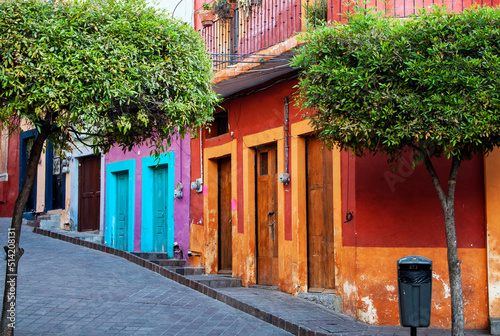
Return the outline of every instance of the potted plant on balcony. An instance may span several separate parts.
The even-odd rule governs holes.
[[[243,13],[245,13],[245,16],[248,16],[253,6],[257,6],[261,4],[262,2],[262,0],[238,0],[238,6]]]
[[[222,19],[226,19],[233,18],[234,14],[235,6],[236,5],[235,0],[214,0],[212,8],[216,15],[217,14],[218,18]]]
[[[203,27],[208,27],[213,25],[215,14],[210,4],[206,2],[204,2],[200,11],[198,11],[199,16]]]

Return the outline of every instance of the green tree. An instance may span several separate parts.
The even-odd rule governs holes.
[[[213,108],[218,99],[212,89],[212,66],[199,34],[190,27],[162,11],[148,6],[146,0],[72,0],[56,3],[39,0],[0,0],[0,112],[0,123],[12,132],[20,131],[20,122],[26,122],[38,131],[31,150],[25,182],[16,201],[11,225],[15,236],[15,257],[6,264],[6,281],[14,279],[14,286],[5,285],[1,325],[1,335],[12,335],[7,309],[15,305],[16,277],[19,259],[24,251],[19,247],[22,213],[35,180],[37,164],[47,139],[59,149],[67,148],[75,138],[92,135],[94,150],[106,152],[115,145],[127,150],[138,144],[148,144],[156,156],[162,153],[177,133],[184,136],[188,131],[211,120]]]
[[[414,164],[424,162],[441,203],[444,214],[452,309],[452,335],[464,335],[463,299],[460,266],[457,250],[454,207],[455,189],[460,163],[477,155],[485,155],[500,143],[500,10],[488,8],[466,10],[460,14],[451,14],[445,9],[433,8],[407,20],[403,20],[360,9],[350,18],[348,24],[321,28],[306,35],[307,44],[293,61],[294,66],[302,69],[299,85],[299,96],[303,107],[317,111],[309,118],[320,137],[331,146],[336,145],[360,156],[367,152],[388,154],[392,163],[398,163],[405,151],[413,151]],[[441,185],[431,160],[432,157],[447,157],[451,166],[446,186]]]

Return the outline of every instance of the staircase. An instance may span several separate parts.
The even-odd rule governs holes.
[[[241,287],[242,285],[241,279],[233,278],[231,274],[205,274],[204,267],[193,267],[185,266],[187,262],[183,259],[169,258],[167,253],[157,252],[133,252],[132,254],[161,266],[189,279],[212,288]]]

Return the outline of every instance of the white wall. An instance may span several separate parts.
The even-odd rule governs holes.
[[[166,9],[170,14],[175,10],[174,16],[192,25],[193,25],[194,7],[194,0],[150,0],[151,3],[158,7]]]

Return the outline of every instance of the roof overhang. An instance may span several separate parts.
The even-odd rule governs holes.
[[[242,91],[268,83],[275,79],[286,77],[286,75],[294,75],[297,71],[296,69],[292,68],[289,62],[289,59],[282,58],[279,60],[275,60],[272,62],[264,62],[253,68],[233,77],[224,80],[214,85],[215,92],[223,98],[227,98]]]
[[[297,48],[301,43],[294,37],[284,41],[256,54],[250,55],[242,61],[217,72],[213,80],[215,92],[223,98],[228,98],[238,93],[249,89],[255,87],[269,83],[276,79],[295,75],[298,70],[291,67],[290,62],[293,56],[297,54]]]

